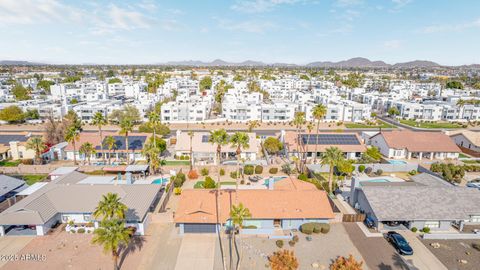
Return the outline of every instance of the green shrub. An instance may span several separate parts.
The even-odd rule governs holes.
[[[201,174],[202,176],[206,176],[210,173],[209,172],[208,168],[205,168],[205,167],[201,169]]]
[[[321,229],[321,233],[324,234],[325,234],[329,233],[330,229],[330,225],[326,223],[321,223],[323,224],[320,224]]]
[[[181,195],[182,189],[179,187],[175,187],[174,190],[174,194],[177,195]]]
[[[278,168],[274,167],[273,167],[269,169],[269,173],[272,174],[276,174],[278,172]]]
[[[81,228],[76,231],[79,233],[85,233],[85,229],[83,228]]]
[[[283,248],[284,244],[284,241],[282,240],[278,240],[275,242],[277,247],[279,248]]]
[[[409,175],[413,175],[412,176],[417,174],[417,171],[416,170],[412,170],[408,172]]]
[[[366,165],[361,165],[358,167],[358,171],[361,173],[364,172],[366,167],[364,166]]]
[[[224,176],[225,175],[225,171],[222,167],[219,172],[220,176]]]
[[[415,233],[416,232],[419,230],[415,227],[413,227],[412,226],[411,231]]]
[[[174,187],[176,187],[177,188],[182,186],[185,181],[186,181],[186,177],[184,173],[179,172],[176,176],[172,176],[171,179],[172,181],[173,179]]]
[[[179,157],[179,160],[184,160],[184,156],[183,155]]]
[[[430,228],[429,227],[425,227],[421,230],[425,233],[429,233],[430,232]]]
[[[204,181],[203,187],[206,189],[211,189],[216,188],[216,184],[214,180],[209,176],[206,176],[205,179],[205,183]]]
[[[383,174],[383,170],[381,169],[377,169],[376,174],[377,175],[379,176]]]
[[[255,170],[255,174],[262,174],[263,172],[263,166],[259,165],[256,166],[254,172]]]
[[[238,172],[237,171],[234,171],[230,172],[230,177],[234,179],[237,179],[238,177]]]
[[[321,232],[321,227],[319,223],[312,223],[313,225],[313,233],[316,233],[317,234]]]
[[[300,231],[305,234],[311,235],[314,231],[314,227],[313,223],[305,223],[300,226]]]
[[[247,225],[249,226],[244,226],[241,228],[246,229],[257,229],[257,226],[253,225]]]
[[[302,175],[301,173],[298,177],[298,179],[303,181],[307,181],[308,177],[307,175],[302,173]]]
[[[252,165],[245,165],[244,167],[244,171],[243,171],[245,175],[253,175],[254,171],[254,166]]]

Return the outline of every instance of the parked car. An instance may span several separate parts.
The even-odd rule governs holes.
[[[369,228],[373,228],[375,226],[375,222],[374,221],[371,217],[367,216],[364,221],[365,225]]]
[[[413,255],[413,250],[409,244],[403,236],[396,232],[392,231],[389,231],[385,236],[388,242],[392,244],[399,254],[404,255]]]

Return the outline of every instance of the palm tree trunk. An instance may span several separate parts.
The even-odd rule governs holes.
[[[238,190],[240,174],[240,158],[241,150],[239,146],[237,149],[237,172],[236,185],[235,200],[235,204],[239,203],[238,202]]]
[[[125,140],[126,146],[125,144],[126,149],[127,159],[127,165],[130,165],[129,151],[128,136],[128,132],[126,132],[125,135]]]
[[[314,161],[313,163],[316,164],[317,158],[318,141],[319,140],[314,141],[316,142],[315,145]],[[319,129],[320,119],[318,119],[317,124],[316,134],[318,135]]]
[[[76,156],[76,149],[75,140],[72,140],[73,149],[74,151],[73,150],[73,155],[74,165],[77,165]]]
[[[111,165],[111,155],[112,153],[111,148],[107,149],[109,150],[108,153],[109,154],[108,157],[108,164]]]
[[[333,194],[332,188],[333,180],[333,175],[334,165],[335,164],[331,163],[328,165],[330,166],[329,171],[329,181],[328,186],[329,184],[329,194]]]
[[[118,257],[119,257],[117,253],[117,251],[112,251],[113,260],[114,266],[114,270],[118,270],[119,269],[118,264]]]
[[[220,194],[220,166],[217,166],[217,178],[216,197],[217,219],[217,223],[221,222],[220,220],[219,222],[220,205],[218,201],[218,198]],[[222,244],[221,232],[222,231],[218,230],[218,233],[220,248],[222,256],[223,268],[225,270],[227,270],[226,259],[225,257],[224,248]],[[221,151],[221,147],[219,144],[217,147],[217,155],[219,161],[220,159]]]
[[[105,160],[105,155],[106,155],[103,150],[103,133],[101,127],[99,127],[100,141],[100,146],[103,159],[102,161],[104,162]]]
[[[193,136],[190,136],[190,171],[194,170],[193,169],[193,155],[192,142]]]

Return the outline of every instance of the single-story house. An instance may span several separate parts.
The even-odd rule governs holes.
[[[325,192],[317,189],[312,184],[295,179],[286,178],[272,185],[267,189],[240,189],[236,191],[232,189],[221,189],[218,193],[218,209],[216,205],[217,190],[188,189],[182,192],[174,220],[181,234],[186,233],[216,233],[221,227],[230,227],[230,219],[229,212],[238,195],[238,203],[242,203],[251,213],[251,218],[246,219],[240,233],[245,234],[252,234],[271,235],[278,231],[292,229],[298,229],[303,223],[312,222],[328,223],[334,218],[334,214]]]
[[[366,152],[367,149],[361,138],[355,133],[308,133],[286,132],[284,137],[284,146],[289,155],[293,155],[298,157],[306,155],[307,159],[313,159],[315,156],[320,157],[325,150],[330,147],[338,147],[345,155],[346,159],[355,159],[360,157],[363,152]]]
[[[74,171],[77,171],[78,167],[60,167],[58,168],[57,168],[51,172],[50,172],[48,176],[49,176],[51,180],[54,180],[59,177],[70,173]]]
[[[478,157],[480,157],[480,132],[476,132],[468,130],[461,130],[463,131],[454,132],[450,133],[450,136],[457,145],[459,146],[462,151],[468,154]]]
[[[33,135],[30,133],[22,132],[20,133],[0,133],[0,160],[9,159],[15,160],[22,159],[33,159],[35,156],[35,151],[31,149],[27,149],[26,144],[27,140]]]
[[[427,227],[434,231],[449,231],[454,224],[461,231],[465,224],[480,224],[480,191],[476,189],[453,186],[442,179],[426,173],[412,176],[413,182],[366,182],[359,185],[352,184],[352,190],[350,200],[351,205],[365,214],[374,221],[376,227],[380,230],[384,229],[388,231],[388,226],[384,223],[393,222],[403,223],[409,229],[415,227],[420,230]]]
[[[194,132],[192,139],[188,133],[178,130],[176,135],[175,154],[177,156],[190,156],[190,149],[191,147],[193,158],[193,164],[198,165],[216,164],[216,155],[217,145],[212,144],[209,140],[210,136],[210,132]],[[249,147],[246,149],[242,149],[240,154],[241,158],[247,161],[253,161],[257,159],[257,154],[260,148],[260,145],[256,137],[255,133],[247,133],[249,140]],[[232,160],[236,160],[236,148],[232,147],[230,143],[226,145],[222,146],[221,153],[222,157],[222,161]],[[232,133],[228,133],[228,137],[234,134]]]
[[[1,174],[0,175],[0,202],[2,202],[9,198],[14,196],[19,192],[27,188],[28,186],[25,182],[25,181],[12,177]]]
[[[75,171],[60,177],[43,186],[17,203],[0,213],[0,236],[17,234],[44,235],[55,225],[72,221],[77,224],[94,222],[94,227],[99,227],[99,222],[92,215],[102,196],[110,192],[118,194],[121,200],[128,208],[126,215],[126,225],[135,227],[137,234],[143,235],[150,219],[149,213],[153,210],[160,197],[160,185],[106,184],[83,184],[79,182],[91,177]]]
[[[117,132],[102,132],[103,142],[100,141],[100,137],[98,132],[81,132],[79,138],[79,140],[75,142],[76,148],[75,154],[77,160],[87,160],[86,156],[79,153],[79,149],[82,144],[88,142],[92,144],[97,153],[91,156],[91,161],[96,161],[103,160],[103,155],[107,160],[110,156],[112,162],[117,162],[126,161],[127,157],[127,153],[130,157],[130,161],[141,160],[146,160],[142,153],[144,143],[153,135],[148,133],[134,133],[136,132],[129,133],[128,140],[129,147],[128,148],[128,154],[126,148],[126,140],[125,136],[121,135]],[[66,159],[73,160],[74,153],[73,148],[73,144],[69,143],[64,149],[66,155]],[[109,150],[105,143],[105,138],[108,136],[113,136],[116,142],[112,150]],[[103,146],[103,152],[102,149],[102,144]]]
[[[416,158],[420,160],[423,158],[434,159],[457,159],[459,155],[460,150],[451,138],[443,133],[439,132],[417,132],[404,130],[398,131],[381,132],[370,138],[371,145],[378,147],[382,155],[388,158],[395,159],[407,159]]]

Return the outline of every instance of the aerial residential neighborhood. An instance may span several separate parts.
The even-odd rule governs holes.
[[[130,0],[118,1],[0,0],[0,270],[38,269],[190,270],[480,270],[480,25],[479,16],[480,4],[474,1],[392,0],[249,0],[203,1]]]

